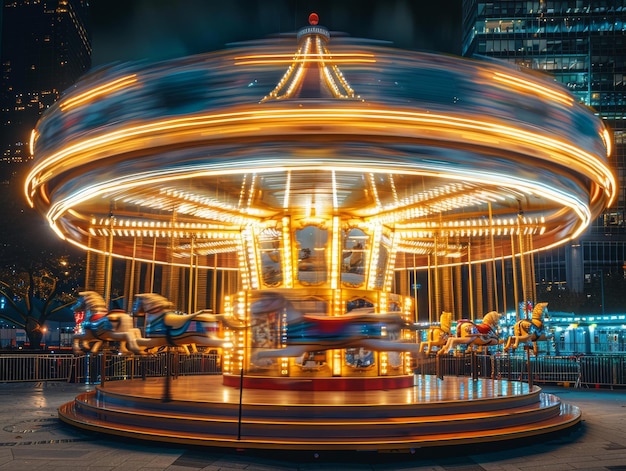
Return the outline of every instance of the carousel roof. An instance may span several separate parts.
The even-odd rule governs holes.
[[[188,265],[191,238],[198,253],[216,256],[211,263],[234,267],[243,231],[271,220],[322,221],[338,216],[344,224],[387,228],[395,234],[397,246],[416,266],[427,266],[429,255],[445,256],[450,263],[511,255],[516,235],[531,235],[533,251],[551,247],[576,237],[615,199],[616,181],[606,161],[611,141],[603,123],[564,89],[546,77],[491,60],[474,60],[391,48],[388,44],[335,34],[316,24],[297,33],[237,44],[223,51],[158,63],[119,63],[90,72],[44,115],[34,131],[34,164],[24,186],[28,200],[46,217],[56,234],[79,246],[95,248],[89,239],[113,236],[115,255]]]

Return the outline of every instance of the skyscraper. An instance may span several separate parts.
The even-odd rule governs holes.
[[[463,0],[463,54],[467,56],[481,55],[495,58],[552,75],[583,103],[591,107],[604,121],[612,132],[614,145],[610,161],[620,184],[620,192],[614,205],[595,221],[580,240],[572,241],[558,249],[536,256],[536,281],[547,290],[567,286],[568,291],[599,297],[594,304],[604,313],[605,283],[624,277],[626,254],[625,198],[626,180],[625,166],[626,90],[624,83],[626,76],[626,0],[565,0],[561,1]]]
[[[42,112],[49,106],[91,66],[91,42],[88,24],[88,2],[84,0],[4,0],[2,11],[1,68],[0,98],[0,149],[1,155],[0,170],[5,176],[14,171],[16,165],[29,159],[28,141],[30,134]]]

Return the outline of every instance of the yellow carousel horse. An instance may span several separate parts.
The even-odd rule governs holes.
[[[456,347],[460,345],[485,347],[499,345],[498,324],[501,315],[495,311],[491,311],[483,316],[482,324],[477,324],[468,320],[462,320],[458,321],[457,326],[456,335],[449,337],[444,346],[438,351],[437,355],[446,354],[455,350]]]
[[[420,353],[424,352],[428,356],[434,347],[440,348],[444,346],[451,334],[452,322],[452,313],[445,311],[441,313],[440,320],[440,324],[429,327],[426,338],[426,341],[420,342],[419,351]]]
[[[532,312],[531,319],[524,319],[517,321],[514,327],[514,335],[509,337],[503,349],[505,352],[511,349],[515,350],[519,345],[520,342],[525,343],[529,342],[533,344],[533,351],[536,356],[538,351],[537,345],[537,341],[543,340],[547,340],[553,336],[546,333],[544,323],[544,316],[546,316],[548,311],[547,308],[548,303],[545,302],[536,304]]]

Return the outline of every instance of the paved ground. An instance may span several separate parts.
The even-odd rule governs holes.
[[[579,406],[583,412],[583,422],[565,433],[506,444],[502,442],[471,447],[418,450],[414,455],[364,452],[354,453],[304,453],[229,451],[162,445],[118,439],[82,431],[60,422],[57,417],[57,407],[93,386],[50,382],[46,383],[0,383],[0,471],[44,470],[49,471],[197,471],[245,470],[250,471],[285,470],[332,470],[351,471],[374,470],[491,471],[536,471],[543,470],[626,471],[626,390],[609,390],[544,387],[545,391],[555,393],[566,402]]]

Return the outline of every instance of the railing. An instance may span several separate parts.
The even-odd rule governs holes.
[[[164,352],[154,355],[138,356],[124,356],[104,353],[84,355],[22,354],[0,354],[0,382],[55,381],[64,381],[90,384],[104,381],[143,377],[164,376],[169,372],[173,375],[221,374],[221,355],[213,353],[199,353],[188,355]]]
[[[68,380],[71,376],[74,366],[74,359],[72,355],[43,354],[0,354],[0,382],[9,382],[41,381],[58,380]]]
[[[102,353],[85,355],[57,354],[0,354],[0,382],[59,381],[93,384],[105,381],[164,376],[221,374],[221,355],[214,353],[200,353],[188,355],[163,352],[155,355],[137,356],[126,356]],[[546,383],[577,387],[626,387],[626,355],[550,356],[465,354],[461,356],[443,355],[417,358],[414,373],[444,376],[469,376],[479,378],[505,379],[533,383]]]
[[[447,375],[485,377],[535,383],[546,383],[580,387],[626,387],[626,356],[622,355],[557,356],[484,355],[475,354],[468,354],[460,356],[451,356],[447,355],[440,357],[434,355],[417,361],[415,373],[437,375],[442,377]]]

